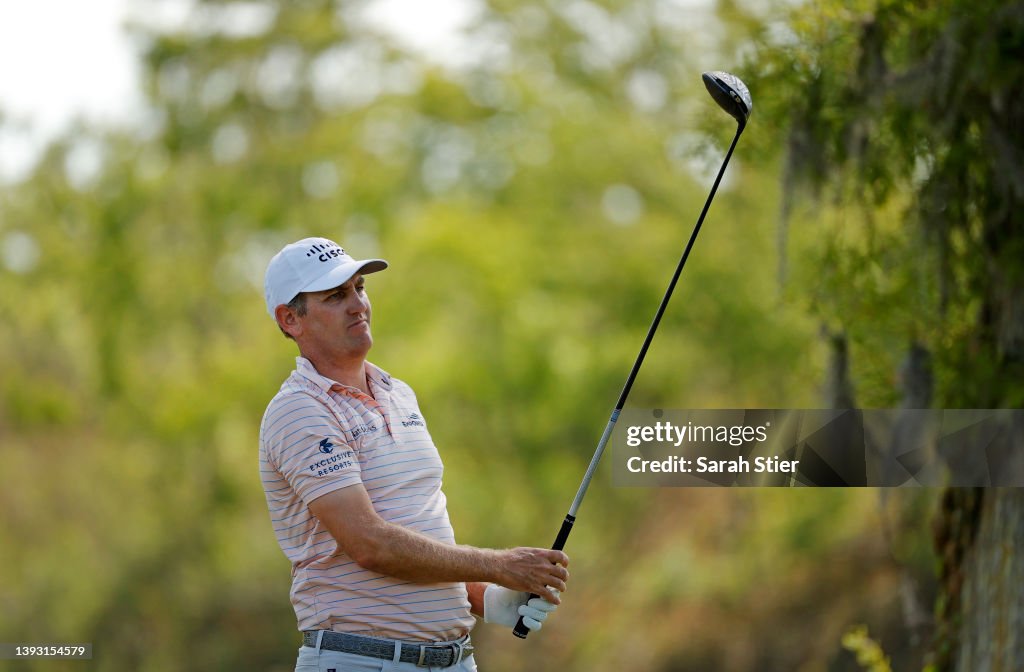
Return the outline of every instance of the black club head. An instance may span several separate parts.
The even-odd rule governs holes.
[[[703,72],[702,78],[707,89],[713,98],[721,107],[738,121],[741,126],[745,125],[752,110],[752,100],[748,88],[737,76],[721,71]]]

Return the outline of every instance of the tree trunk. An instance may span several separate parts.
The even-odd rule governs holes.
[[[988,489],[984,494],[979,526],[973,544],[963,559],[964,578],[960,598],[960,614],[961,620],[955,669],[959,672],[1018,672],[1024,669],[1024,488]]]

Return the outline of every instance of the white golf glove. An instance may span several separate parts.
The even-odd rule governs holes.
[[[539,597],[528,600],[530,593],[511,590],[491,583],[484,591],[484,622],[489,623],[495,623],[511,627],[516,625],[520,616],[524,618],[524,625],[532,631],[540,630],[548,615],[558,606]]]

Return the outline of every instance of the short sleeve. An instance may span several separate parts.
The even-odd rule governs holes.
[[[322,402],[307,394],[298,392],[276,397],[268,411],[261,433],[261,441],[268,460],[285,479],[294,491],[306,504],[332,491],[360,483],[361,477],[358,459],[353,449],[343,440],[344,432],[337,418]]]

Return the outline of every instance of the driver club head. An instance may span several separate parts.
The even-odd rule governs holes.
[[[747,86],[736,76],[722,71],[703,72],[702,78],[707,89],[718,105],[736,119],[741,127],[745,125],[752,110],[752,100]]]

